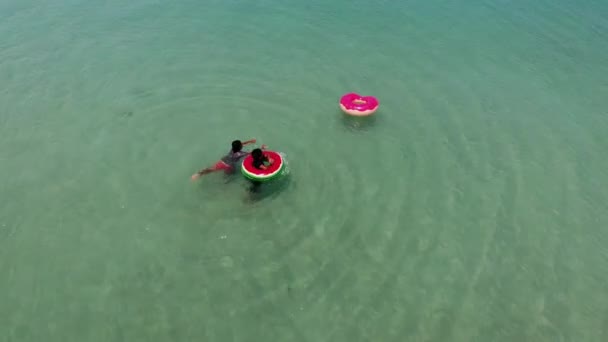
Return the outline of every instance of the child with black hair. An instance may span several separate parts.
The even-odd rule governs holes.
[[[245,156],[250,152],[244,150],[243,152],[242,147],[246,145],[255,143],[257,139],[253,139],[243,142],[239,140],[233,140],[231,150],[219,161],[213,166],[201,170],[192,175],[191,178],[193,181],[197,179],[201,176],[214,172],[223,170],[227,173],[232,172],[237,167],[237,163]],[[262,148],[266,148],[263,145]]]
[[[258,169],[262,170],[266,170],[268,166],[271,166],[275,161],[270,157],[266,156],[260,148],[255,148],[257,149],[252,150],[251,155],[253,159],[252,166]],[[260,181],[251,180],[252,184],[250,191],[254,192],[258,191],[261,184]],[[262,148],[266,148],[263,145]]]
[[[274,163],[274,160],[263,153],[262,149],[258,148],[255,148],[251,153],[253,159],[252,163],[253,167],[254,167],[261,170],[266,170],[267,168],[266,163],[268,163],[268,167]]]

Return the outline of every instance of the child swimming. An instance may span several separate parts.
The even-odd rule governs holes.
[[[239,161],[249,153],[248,151],[243,151],[242,147],[246,145],[255,143],[257,139],[253,139],[243,142],[239,140],[233,140],[231,150],[223,157],[213,166],[201,170],[192,175],[191,178],[194,181],[201,177],[200,176],[219,171],[223,171],[227,173],[233,172],[236,168]],[[264,144],[261,148],[265,148]]]

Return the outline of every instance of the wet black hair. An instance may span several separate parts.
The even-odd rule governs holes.
[[[241,141],[239,140],[234,140],[232,143],[232,152],[236,153],[237,152],[241,151],[243,146]]]
[[[255,148],[257,149],[252,150],[251,154],[254,160],[258,160],[262,158],[263,158],[263,153],[261,149],[259,148]]]

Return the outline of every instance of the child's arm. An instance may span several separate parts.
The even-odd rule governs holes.
[[[268,166],[272,165],[273,161],[274,162],[272,158],[268,157],[265,157],[265,160],[268,164]],[[261,166],[260,164],[260,169],[265,170],[267,170],[268,167],[266,165],[262,164]]]
[[[242,143],[243,146],[250,144],[256,143],[256,139],[251,139],[249,140],[248,140]]]

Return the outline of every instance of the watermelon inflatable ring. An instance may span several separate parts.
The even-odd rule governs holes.
[[[267,166],[267,169],[263,170],[256,168],[252,165],[253,158],[250,154],[245,157],[242,164],[241,170],[243,175],[247,178],[256,181],[264,182],[269,181],[278,177],[281,175],[284,168],[285,163],[281,154],[277,152],[271,151],[263,151],[264,155],[270,159],[273,159],[274,163],[271,165]]]

